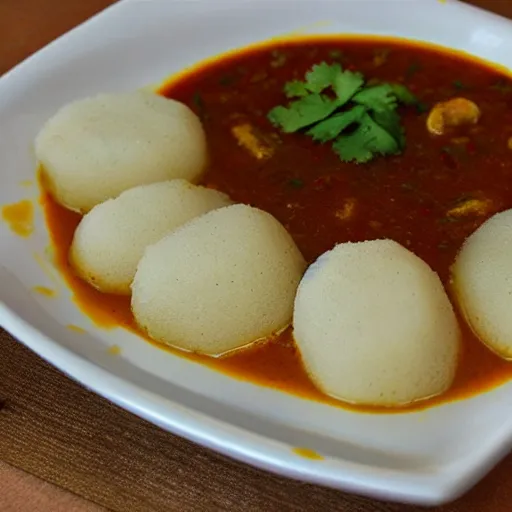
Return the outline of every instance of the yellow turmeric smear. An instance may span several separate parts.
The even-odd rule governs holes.
[[[34,208],[33,203],[29,200],[21,200],[21,201],[3,206],[1,212],[2,218],[8,225],[12,232],[22,237],[28,237],[33,233],[34,227]]]

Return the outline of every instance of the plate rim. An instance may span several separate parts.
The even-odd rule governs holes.
[[[279,475],[348,492],[352,492],[377,498],[431,505],[438,505],[457,498],[471,487],[512,448],[512,432],[502,432],[487,450],[486,455],[469,462],[465,473],[454,475],[446,467],[434,470],[424,476],[397,470],[375,468],[339,458],[335,459],[340,465],[334,475],[332,470],[320,471],[322,466],[315,462],[303,459],[297,464],[297,456],[290,451],[288,461],[264,442],[272,439],[246,429],[212,417],[202,412],[157,394],[112,373],[81,355],[61,345],[27,322],[0,300],[0,325],[16,339],[49,363],[81,385],[126,410],[172,433],[232,458]],[[34,61],[43,58],[46,53],[105,17],[113,14],[135,0],[118,0],[32,54],[0,77],[0,88]],[[512,21],[474,6],[463,3],[458,0],[448,0],[459,9],[477,11],[479,16],[507,21],[512,27]],[[162,406],[155,403],[162,400],[175,406],[165,417],[158,411]],[[191,1],[195,0],[166,0],[166,2]],[[344,467],[346,472],[339,472]],[[435,0],[419,0],[425,2]]]

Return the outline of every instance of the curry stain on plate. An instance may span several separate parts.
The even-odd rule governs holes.
[[[19,182],[19,185],[23,187],[30,187],[34,185],[34,181],[30,179],[26,179]]]
[[[324,457],[315,451],[311,449],[302,447],[297,447],[292,450],[295,454],[307,459],[321,461],[319,460],[324,460]]]
[[[43,286],[35,286],[31,289],[35,292],[46,297],[51,298],[55,297],[58,293],[56,291],[50,288]]]
[[[113,344],[115,345],[111,345],[107,350],[107,353],[110,355],[117,356],[121,354],[122,350],[120,346]]]
[[[46,251],[44,255],[37,252],[33,252],[33,258],[44,273],[58,288],[62,284],[60,276],[56,267],[52,262],[54,258],[50,258]]]
[[[12,232],[22,237],[28,237],[34,232],[34,206],[32,201],[26,199],[18,202],[3,206],[1,212],[2,218],[8,225]]]
[[[80,215],[57,204],[45,190],[41,171],[38,175],[41,194],[40,201],[49,231],[51,243],[46,252],[47,257],[51,259],[53,266],[58,270],[60,275],[66,282],[72,293],[72,300],[79,309],[98,327],[105,329],[113,329],[121,326],[131,330],[134,326],[131,313],[129,296],[107,296],[109,300],[105,300],[106,295],[93,288],[87,283],[76,276],[69,262],[68,256],[75,230],[81,219]]]
[[[87,331],[81,327],[73,324],[68,324],[67,327],[67,329],[80,334],[84,334],[88,332]]]

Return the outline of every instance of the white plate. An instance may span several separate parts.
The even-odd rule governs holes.
[[[26,240],[13,235],[3,222],[0,226],[0,324],[45,359],[91,389],[136,414],[168,430],[243,461],[290,477],[383,498],[433,504],[452,499],[471,486],[510,449],[512,438],[512,383],[470,399],[414,413],[394,415],[357,414],[233,379],[202,366],[162,352],[121,329],[110,331],[97,329],[74,307],[64,284],[59,279],[59,297],[50,300],[32,292],[33,285],[55,286],[55,273],[41,265],[49,239],[39,210],[34,235]],[[0,79],[0,205],[27,197],[28,192],[19,182],[34,178],[35,165],[30,150],[32,140],[46,118],[65,102],[101,91],[129,90],[160,81],[170,74],[211,55],[298,29],[305,33],[328,33],[347,32],[400,35],[455,47],[508,66],[512,66],[512,22],[449,0],[445,3],[434,0],[146,0],[122,1],[54,42]],[[321,453],[326,459],[317,462],[295,455],[293,447],[306,447]],[[71,323],[85,327],[88,334],[78,334],[65,327]],[[116,343],[123,350],[119,356],[108,355],[107,348]]]

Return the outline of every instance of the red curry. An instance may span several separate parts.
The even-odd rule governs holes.
[[[394,239],[422,258],[439,274],[445,285],[449,286],[449,269],[464,239],[492,214],[512,206],[512,163],[509,139],[512,135],[512,81],[504,72],[463,56],[401,41],[382,39],[334,38],[271,44],[243,51],[218,59],[182,75],[164,87],[160,93],[186,103],[202,118],[210,145],[211,164],[204,183],[227,193],[235,200],[256,206],[271,213],[287,227],[309,263],[339,242],[384,238]],[[281,134],[272,126],[265,116],[271,108],[283,102],[283,84],[289,80],[302,77],[311,66],[322,61],[339,62],[346,68],[361,71],[367,78],[404,83],[426,106],[455,97],[463,97],[476,102],[482,113],[479,123],[444,136],[429,135],[426,126],[427,114],[408,108],[401,112],[407,141],[403,155],[375,159],[364,165],[342,163],[328,145],[323,146],[300,134]],[[288,331],[271,342],[219,359],[177,353],[237,377],[314,399],[347,407],[316,390],[305,373]],[[58,262],[72,287],[79,306],[101,325],[123,325],[134,330],[128,299],[101,294],[73,276],[67,262],[67,253],[79,216],[58,206],[46,195],[42,195],[48,222],[56,248]],[[463,348],[456,381],[451,390],[442,396],[407,408],[418,408],[467,396],[493,387],[512,377],[512,365],[497,357],[481,344],[461,321],[463,330]],[[263,154],[250,146],[246,128],[263,149]],[[465,207],[476,203],[486,204],[484,209]]]

